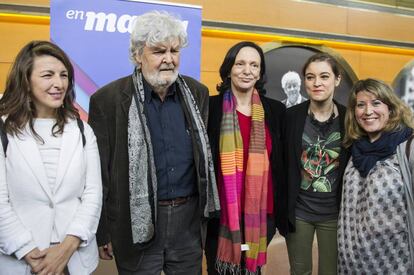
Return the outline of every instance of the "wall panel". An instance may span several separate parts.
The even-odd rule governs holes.
[[[236,39],[228,39],[220,38],[208,37],[202,36],[202,46],[201,55],[202,71],[217,72],[228,49],[233,45],[240,41]]]
[[[203,20],[221,22],[228,22],[258,26],[271,27],[281,29],[309,31],[315,33],[345,35],[363,37],[392,41],[402,41],[414,43],[414,32],[410,31],[414,25],[414,17],[404,16],[389,13],[368,11],[323,4],[286,0],[262,0],[253,2],[249,0],[230,1],[214,0],[170,0],[170,2],[198,5],[203,7]],[[414,58],[414,54],[401,54],[378,52],[371,52],[355,48],[339,47],[333,49],[340,53],[348,62],[360,78],[374,76],[390,82],[404,65]],[[0,80],[5,78],[4,72],[7,71],[15,55],[20,47],[27,42],[34,39],[49,39],[49,26],[40,24],[28,24],[4,22],[0,20],[0,37],[5,38],[5,43],[1,43],[0,50],[1,75]],[[218,70],[226,52],[232,45],[241,40],[237,38],[206,36],[202,36],[201,65],[201,78],[209,87],[211,91],[215,91],[215,86],[219,80]],[[19,0],[12,3],[43,6],[49,6],[49,1],[43,0]],[[257,44],[262,44],[270,40],[256,39]],[[4,81],[0,81],[0,91],[4,90]],[[10,1],[0,1],[9,5]]]
[[[354,36],[392,41],[402,41],[414,43],[414,17],[404,16],[388,13],[374,12],[334,6],[288,0],[168,0],[172,2],[203,6],[203,21],[224,22],[269,27],[281,29],[306,31],[316,33],[349,36],[350,40]],[[359,78],[374,77],[380,78],[390,83],[403,67],[414,58],[414,53],[401,53],[390,48],[390,51],[370,50],[356,47],[339,46],[333,47],[350,65]],[[0,93],[4,90],[5,81],[12,62],[19,49],[30,40],[39,39],[49,39],[49,26],[45,24],[14,23],[5,21],[0,19]],[[227,51],[234,44],[242,40],[242,38],[228,37],[202,36],[201,66],[201,81],[209,87],[211,94],[216,94],[216,86],[220,81],[218,70]],[[49,0],[0,0],[0,4],[16,4],[49,7]],[[95,274],[115,274],[115,269],[113,261],[101,263]],[[260,45],[272,41],[268,39],[252,39]],[[268,270],[265,275],[275,275],[275,271]],[[286,265],[284,271],[279,271],[279,274],[288,274]]]
[[[279,7],[281,16],[280,21],[280,25],[276,25],[275,27],[279,27],[304,30],[310,30],[323,33],[329,33],[344,34],[346,33],[347,15],[347,11],[345,8],[328,5],[290,1],[281,1]]]
[[[211,0],[205,0],[203,3],[203,19],[215,21],[219,21],[238,22],[246,24],[264,25],[273,26],[280,25],[280,11],[279,7],[281,0],[267,0],[253,1],[245,0],[233,1]]]
[[[50,1],[48,0],[11,0],[7,1],[2,0],[4,1],[0,1],[0,4],[14,4],[25,5],[42,6],[50,6]]]
[[[361,52],[359,51],[343,49],[333,49],[337,52],[347,61],[354,71],[356,75],[360,78],[361,78],[360,68],[361,60]]]
[[[414,42],[414,17],[403,16],[389,13],[383,13],[372,11],[373,12],[351,9],[348,10],[347,30],[347,34],[356,36],[376,38],[380,38],[386,40],[404,41],[409,42]]]
[[[40,24],[13,23],[5,22],[0,21],[0,36],[2,40],[0,47],[0,92],[4,91],[5,84],[5,80],[10,67],[15,57],[20,49],[28,42],[32,40],[49,40],[49,26]]]
[[[4,90],[4,88],[7,76],[9,72],[10,68],[10,63],[8,63],[0,62],[0,92],[1,94]]]
[[[394,79],[402,68],[411,60],[413,60],[414,57],[409,58],[405,56],[401,56],[388,54],[381,54],[375,53],[365,52],[361,54],[360,71],[360,78],[372,77],[379,78],[391,84]]]

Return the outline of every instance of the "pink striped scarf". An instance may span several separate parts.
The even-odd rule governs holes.
[[[266,263],[267,236],[267,191],[268,185],[269,163],[265,140],[265,131],[264,110],[258,93],[255,89],[252,95],[252,124],[251,128],[245,182],[242,182],[243,168],[243,144],[236,109],[236,99],[230,90],[223,94],[223,115],[221,123],[220,140],[220,165],[222,176],[222,185],[220,191],[221,213],[217,257],[217,267],[220,273],[224,273],[228,270],[236,274],[241,272],[241,241],[243,235],[245,244],[249,245],[249,250],[245,252],[245,266],[247,274],[257,274],[258,269]],[[241,191],[244,183],[245,197],[241,198]],[[241,222],[243,211],[244,228],[240,228]],[[244,208],[241,212],[241,201],[244,200]]]

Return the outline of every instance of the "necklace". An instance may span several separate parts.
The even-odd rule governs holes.
[[[321,121],[317,120],[314,114],[311,110],[309,107],[309,116],[312,123],[316,125],[326,125],[331,124],[335,117],[335,105],[336,104],[332,103],[332,111],[330,116],[327,120],[323,121]]]

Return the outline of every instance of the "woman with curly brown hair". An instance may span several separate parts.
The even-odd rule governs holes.
[[[411,140],[414,126],[413,115],[409,107],[398,98],[390,86],[379,80],[369,78],[355,83],[350,94],[345,123],[346,133],[344,142],[347,147],[351,148],[351,158],[346,168],[344,176],[341,207],[338,223],[338,249],[339,253],[338,268],[338,274],[412,274],[413,270],[414,244],[414,214],[413,181],[412,175],[414,171],[413,152],[413,146],[408,147],[407,140]]]

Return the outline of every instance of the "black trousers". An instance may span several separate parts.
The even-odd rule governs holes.
[[[125,270],[118,266],[118,271],[120,275],[160,275],[162,270],[167,275],[201,275],[202,265],[202,256],[201,233],[200,229],[201,223],[198,201],[198,197],[193,197],[183,204],[176,206],[158,206],[158,216],[155,241],[153,245],[143,251],[143,255],[136,271]]]

